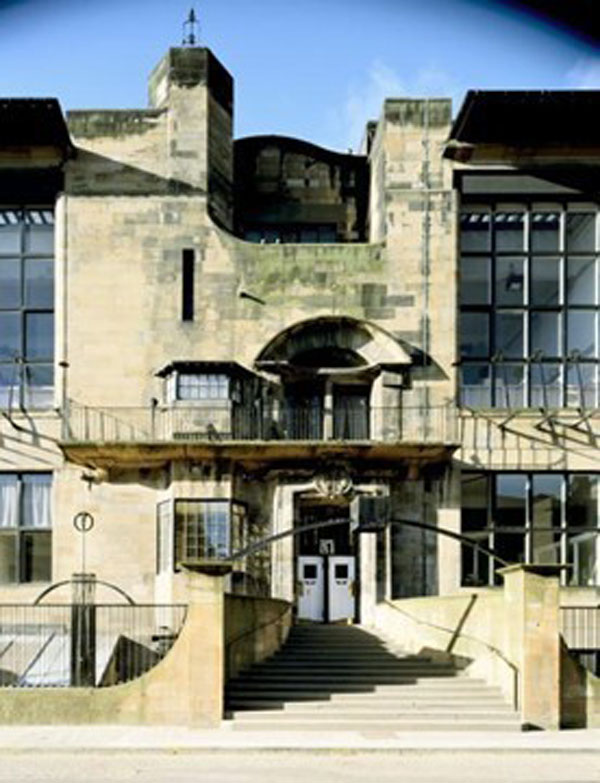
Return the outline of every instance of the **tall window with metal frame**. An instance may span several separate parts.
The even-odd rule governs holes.
[[[596,586],[600,584],[600,474],[579,472],[503,472],[493,473],[466,471],[462,475],[462,498],[461,507],[462,533],[474,543],[492,550],[507,562],[545,564],[569,563],[571,567],[563,576],[564,583],[574,586]],[[494,571],[500,566],[488,555],[467,544],[462,544],[462,585],[477,586],[499,583],[499,578]]]
[[[0,408],[47,408],[53,405],[54,367],[54,216],[52,208],[0,208]]]
[[[0,584],[15,583],[45,582],[51,580],[51,473],[0,473]]]
[[[536,407],[566,407],[593,408],[599,404],[599,317],[600,313],[599,224],[598,209],[589,205],[528,203],[506,207],[501,204],[465,207],[461,217],[460,236],[461,251],[459,296],[460,320],[461,403],[465,406],[511,408]]]
[[[195,254],[193,249],[184,249],[182,252],[182,315],[181,317],[183,321],[194,321],[194,274]]]

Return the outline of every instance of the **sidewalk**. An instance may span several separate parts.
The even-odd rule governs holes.
[[[266,751],[359,751],[363,752],[384,751],[413,752],[434,751],[579,753],[584,752],[600,752],[600,729],[578,730],[555,732],[404,732],[329,732],[325,734],[317,732],[274,732],[234,731],[228,723],[217,729],[189,729],[181,727],[92,726],[0,726],[0,754],[13,753],[71,753],[75,751],[100,752],[145,752]]]

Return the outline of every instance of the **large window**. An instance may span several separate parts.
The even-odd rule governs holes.
[[[54,313],[54,222],[52,209],[0,209],[0,408],[16,406],[30,408],[50,407],[53,401]]]
[[[176,398],[179,400],[229,400],[229,377],[224,374],[196,373],[191,373],[177,372],[177,391]]]
[[[237,501],[219,500],[178,499],[159,503],[157,511],[157,572],[176,571],[182,562],[193,560],[220,560],[229,558],[231,554],[242,548],[245,540],[246,520],[246,507]]]
[[[39,473],[0,473],[0,583],[23,583],[51,580],[51,475]]]
[[[566,584],[588,586],[600,585],[600,474],[574,473],[496,473],[464,472],[462,478],[462,533],[479,545],[492,550],[508,563],[570,564],[571,568],[565,578]],[[500,564],[494,563],[489,555],[466,544],[462,546],[462,585],[487,585],[499,581],[493,574]]]
[[[460,239],[461,249],[459,298],[460,309],[461,403],[472,407],[596,407],[599,403],[599,265],[598,212],[589,208],[525,205],[508,209],[495,206],[465,209],[461,217]]]

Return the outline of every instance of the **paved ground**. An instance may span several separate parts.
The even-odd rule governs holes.
[[[345,750],[383,751],[454,750],[495,750],[524,752],[573,754],[579,752],[597,753],[600,760],[600,729],[553,732],[384,732],[380,731],[314,732],[248,732],[232,730],[232,723],[225,722],[221,729],[199,730],[171,727],[81,726],[6,726],[0,727],[0,753],[42,753],[138,751],[142,753],[146,751],[251,750]]]
[[[456,752],[382,752],[375,755],[361,751],[357,752],[239,751],[190,751],[133,753],[127,751],[105,752],[65,752],[58,754],[0,752],[0,783],[41,783],[47,781],[59,783],[197,783],[306,783],[403,783],[542,783],[597,783],[600,779],[600,753],[519,753],[498,751],[486,754]]]

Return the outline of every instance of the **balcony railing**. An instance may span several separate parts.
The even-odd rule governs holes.
[[[572,607],[562,607],[560,612],[561,632],[566,643],[570,650],[580,662],[597,676],[600,676],[600,606],[576,606]]]
[[[64,414],[62,438],[65,443],[136,443],[218,441],[334,441],[456,444],[457,412],[453,406],[399,406],[327,409],[316,406],[273,405],[269,410],[227,402],[206,401],[194,405],[163,407],[90,407],[71,403]]]
[[[78,685],[101,687],[125,682],[140,676],[157,664],[166,654],[176,640],[184,623],[187,608],[183,605],[86,605],[42,604],[38,605],[0,604],[0,687],[64,687]]]

